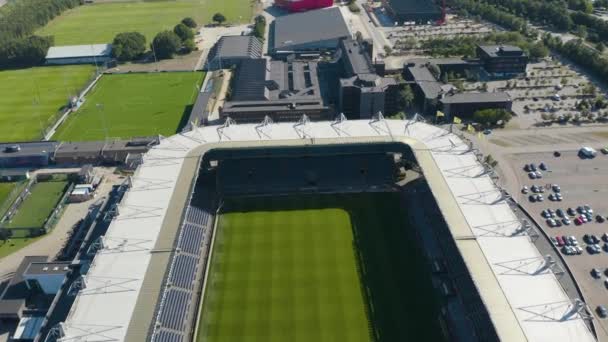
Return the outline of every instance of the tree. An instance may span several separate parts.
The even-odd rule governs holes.
[[[189,53],[197,49],[197,47],[193,40],[194,39],[189,39],[185,41],[184,42],[182,50],[185,53]]]
[[[408,108],[412,106],[414,102],[415,98],[414,94],[410,85],[407,84],[399,91],[398,96],[398,100],[397,100],[399,108]]]
[[[113,41],[112,45],[113,49],[112,53],[118,60],[122,61],[126,61],[135,59],[140,56],[145,52],[146,48],[146,39],[144,35],[138,32],[124,32],[116,35]]]
[[[180,38],[182,42],[184,42],[188,40],[192,40],[194,37],[194,33],[193,33],[191,28],[182,23],[178,24],[174,28],[173,32]]]
[[[574,34],[582,39],[584,39],[586,38],[588,34],[587,27],[582,25],[578,25],[575,30]]]
[[[182,19],[181,23],[182,23],[187,26],[194,29],[195,28],[197,27],[197,24],[194,19],[190,17],[185,17],[187,18]]]
[[[226,21],[226,17],[223,14],[219,13],[215,13],[211,19],[219,25]]]
[[[164,31],[157,34],[153,40],[151,46],[157,58],[161,59],[170,58],[177,52],[181,45],[181,40],[174,32],[170,31]]]
[[[530,47],[529,53],[530,57],[534,59],[538,59],[547,57],[549,53],[549,49],[541,42],[537,42]]]
[[[254,36],[260,39],[264,39],[265,37],[266,22],[266,18],[262,15],[257,15],[254,21],[253,37]]]
[[[476,111],[473,115],[473,119],[474,121],[484,125],[492,125],[498,123],[499,121],[508,122],[513,117],[509,111],[502,109],[485,109]]]

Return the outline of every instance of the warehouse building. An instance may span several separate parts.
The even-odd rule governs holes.
[[[257,38],[252,36],[223,36],[213,47],[210,51],[207,60],[206,70],[214,70],[231,68],[233,66],[238,66],[243,59],[252,59],[261,58],[263,46],[261,41]]]
[[[46,56],[46,64],[53,65],[80,64],[102,64],[107,62],[112,59],[112,44],[94,44],[92,45],[55,46],[50,48],[49,49]]]
[[[508,93],[505,92],[485,93],[465,93],[449,94],[441,98],[440,102],[442,107],[442,111],[449,117],[456,116],[463,118],[470,118],[477,110],[492,109],[500,109],[511,110],[512,104],[512,100]]]
[[[521,74],[525,74],[527,65],[529,58],[525,52],[519,47],[507,45],[481,45],[477,47],[477,55],[486,71],[489,74],[496,77],[507,77]]]
[[[333,51],[337,49],[341,39],[352,36],[351,35],[341,13],[339,8],[334,7],[327,9],[323,9],[277,17],[271,25],[269,37],[271,37],[270,45],[272,54],[278,57],[294,54],[300,55],[305,54],[317,54],[327,51]]]
[[[414,22],[418,23],[437,22],[444,20],[444,14],[440,7],[432,0],[383,0],[384,7],[392,18],[398,23],[401,24],[405,22]]]
[[[329,108],[325,105],[320,93],[320,89],[317,71],[317,63],[310,61],[296,61],[292,62],[278,61],[268,61],[264,59],[251,59],[242,61],[231,83],[231,92],[229,101],[225,102],[220,114],[221,118],[229,117],[239,122],[261,122],[267,115],[275,121],[296,121],[305,113],[311,120],[323,120],[329,118]]]

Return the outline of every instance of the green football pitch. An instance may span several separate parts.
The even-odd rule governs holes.
[[[214,14],[218,12],[224,14],[228,23],[250,22],[252,14],[252,1],[248,0],[184,0],[164,1],[157,0],[153,1],[133,1],[105,2],[83,5],[68,11],[56,18],[36,33],[41,36],[52,35],[56,45],[70,45],[104,43],[111,43],[117,33],[135,31],[144,34],[150,43],[155,34],[163,30],[170,30],[185,17],[193,17],[199,25],[210,23]]]
[[[442,341],[430,277],[416,245],[409,240],[405,220],[399,216],[400,208],[398,194],[353,194],[333,196],[278,197],[227,200],[218,225],[197,334],[197,342],[252,341],[256,342],[291,341],[402,341],[413,340]]]
[[[76,96],[94,75],[95,67],[88,65],[79,65],[75,66],[39,67],[16,70],[5,70],[0,72],[0,141],[23,141],[42,138],[42,131],[52,124],[57,114],[62,107],[67,105],[71,97]]]
[[[42,227],[46,220],[53,210],[63,195],[68,182],[63,180],[59,181],[51,181],[39,182],[34,185],[31,190],[31,194],[26,197],[23,203],[19,206],[18,211],[12,219],[10,223],[6,225],[6,228],[19,228]]]
[[[71,141],[81,141],[102,140],[106,138],[127,138],[137,136],[149,136],[161,134],[167,136],[175,134],[180,127],[188,117],[204,74],[200,72],[173,72],[169,73],[156,73],[104,75],[86,97],[85,103],[60,126],[53,138],[54,140]]]

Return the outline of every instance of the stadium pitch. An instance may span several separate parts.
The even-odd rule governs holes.
[[[402,341],[411,340],[442,341],[436,302],[429,272],[401,212],[399,194],[359,194],[245,198],[226,200],[218,225],[197,334],[197,342],[252,341]]]

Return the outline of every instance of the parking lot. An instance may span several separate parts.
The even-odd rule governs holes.
[[[582,159],[577,155],[577,151],[562,151],[560,157],[555,157],[552,152],[509,155],[510,163],[517,171],[519,189],[527,185],[529,189],[533,184],[544,188],[544,200],[540,202],[532,202],[528,199],[532,192],[525,194],[521,192],[511,194],[530,214],[539,224],[546,234],[551,237],[564,236],[574,236],[582,250],[581,254],[567,255],[558,247],[562,255],[577,281],[589,306],[597,317],[596,309],[599,304],[608,307],[608,287],[604,282],[608,277],[605,272],[608,268],[608,255],[602,235],[608,232],[608,221],[598,222],[595,216],[600,215],[604,218],[608,215],[608,156],[599,153],[594,159]],[[549,209],[556,210],[561,209],[572,222],[568,225],[563,224],[559,227],[550,227],[545,218],[541,215],[542,211]],[[581,216],[580,212],[574,216],[567,213],[568,207],[576,211],[577,207],[586,205],[593,209],[592,219],[589,223],[575,224],[574,220]],[[547,171],[541,171],[542,178],[532,180],[523,168],[525,164],[535,163],[537,167],[542,161],[547,167]],[[586,246],[593,244],[583,238],[585,234],[594,235],[599,239],[600,253],[590,253]],[[562,201],[552,201],[548,199],[549,195],[554,192],[551,188],[551,184],[557,184],[563,197]],[[598,319],[597,328],[608,332],[608,319]],[[593,268],[597,268],[602,272],[597,279],[590,274]]]

